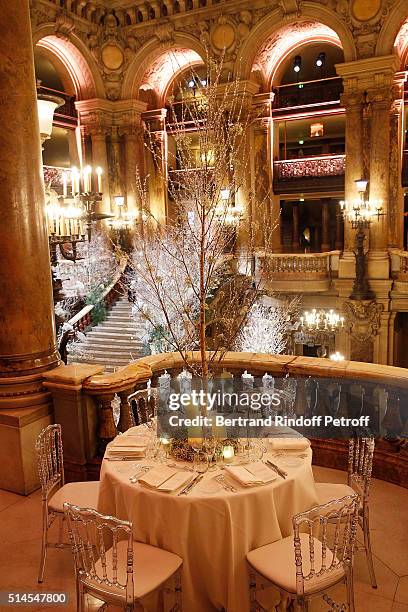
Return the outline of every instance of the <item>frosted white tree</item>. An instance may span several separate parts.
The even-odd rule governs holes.
[[[249,165],[250,127],[256,120],[239,80],[233,77],[225,77],[227,70],[223,63],[208,58],[207,79],[200,79],[193,71],[191,78],[205,84],[192,99],[181,89],[179,102],[170,102],[169,129],[177,149],[178,170],[168,176],[155,132],[148,133],[146,146],[155,163],[155,170],[160,179],[166,183],[173,212],[172,221],[162,228],[151,212],[147,182],[138,176],[138,190],[141,208],[147,221],[136,241],[137,252],[133,260],[133,276],[131,283],[137,307],[153,330],[164,338],[169,348],[180,353],[189,369],[186,351],[196,349],[200,351],[200,365],[195,372],[206,378],[212,365],[233,345],[246,314],[253,303],[261,280],[260,274],[255,278],[254,251],[255,222],[252,216],[256,206],[259,220],[266,240],[272,233],[264,200],[255,202],[248,183]],[[230,270],[221,313],[211,313],[211,300],[223,274],[229,266]],[[230,264],[235,243],[240,233],[246,237],[240,242],[239,263],[242,273],[238,284],[231,279],[236,271]],[[247,231],[240,227],[242,193],[247,193]],[[192,132],[196,141],[192,147]],[[247,284],[241,281],[246,276]]]
[[[250,310],[245,324],[238,335],[236,346],[238,350],[245,352],[254,352],[272,354],[277,354],[284,353],[287,348],[289,337],[291,322],[295,313],[298,309],[300,300],[296,297],[289,300],[282,301],[279,305],[267,305],[257,301]]]
[[[75,262],[64,259],[60,257],[58,261],[58,267],[57,272],[62,280],[63,284],[63,290],[68,299],[75,296],[85,298],[100,287],[106,287],[111,281],[117,269],[117,262],[114,254],[111,249],[107,239],[101,232],[93,232],[91,242],[79,243],[77,247],[78,254],[78,258]]]

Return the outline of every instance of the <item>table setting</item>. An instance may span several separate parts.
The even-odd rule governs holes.
[[[189,441],[194,454],[190,461],[176,459],[172,454],[172,441],[157,435],[155,425],[151,423],[129,429],[108,445],[102,465],[98,511],[132,521],[135,540],[158,546],[183,557],[183,597],[185,609],[197,612],[210,612],[224,609],[230,612],[246,612],[249,608],[245,555],[250,550],[287,536],[292,532],[292,516],[315,505],[317,500],[311,466],[312,452],[307,438],[271,438],[209,441],[194,439]]]

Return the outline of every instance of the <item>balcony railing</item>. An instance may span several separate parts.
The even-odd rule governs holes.
[[[316,81],[312,81],[303,83],[287,85],[283,85],[274,89],[275,95],[273,105],[275,109],[293,108],[301,106],[306,106],[314,104],[333,103],[339,102],[341,94],[343,91],[343,85],[342,78],[338,77],[334,77]]]
[[[337,176],[344,175],[345,171],[345,154],[340,155],[332,155],[309,158],[301,158],[290,160],[285,160],[274,162],[274,166],[275,174],[278,180],[288,180],[296,178],[311,177],[318,177]]]
[[[332,275],[332,271],[337,269],[337,264],[340,252],[338,251],[331,251],[322,253],[290,254],[258,253],[261,265],[264,269],[268,278],[284,280],[296,280],[302,277],[302,280],[313,279],[330,279]]]
[[[260,378],[266,372],[275,377],[277,386],[281,385],[285,376],[296,378],[293,406],[297,415],[309,415],[305,392],[304,379],[337,379],[341,384],[341,415],[355,417],[356,385],[359,385],[358,410],[370,415],[370,423],[377,424],[381,438],[376,441],[376,455],[374,463],[374,476],[408,487],[408,449],[401,436],[404,421],[403,408],[407,400],[407,377],[403,369],[385,365],[380,367],[376,364],[345,361],[338,363],[329,360],[301,356],[227,352],[220,361],[215,362],[215,375],[227,372],[237,378],[241,378],[244,370]],[[44,385],[53,397],[55,421],[62,424],[65,445],[69,444],[70,452],[64,464],[68,481],[98,478],[102,454],[107,442],[113,439],[119,431],[124,431],[134,422],[128,396],[137,389],[146,389],[149,378],[153,388],[157,385],[157,379],[165,370],[174,378],[179,374],[185,365],[178,353],[166,353],[147,357],[134,362],[114,373],[103,373],[103,366],[80,364],[59,367],[44,374]],[[313,440],[314,463],[338,468],[340,464],[345,468],[347,464],[347,440]],[[115,423],[112,402],[116,395],[120,398],[120,420]],[[192,351],[188,358],[190,363],[199,363],[200,354]],[[328,398],[318,395],[318,406]],[[319,395],[325,387],[317,385]]]
[[[40,85],[37,89],[37,94],[53,95],[64,99],[64,104],[58,108],[56,110],[54,114],[54,122],[58,124],[59,123],[68,126],[76,127],[78,122],[78,116],[75,104],[75,96],[72,96],[64,92]]]

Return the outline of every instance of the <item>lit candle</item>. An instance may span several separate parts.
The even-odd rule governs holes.
[[[98,193],[102,193],[102,174],[103,172],[101,167],[97,167],[96,169],[97,181],[97,187]]]
[[[84,188],[84,192],[86,193],[90,193],[91,191],[91,171],[92,171],[90,166],[86,166],[83,171]]]
[[[234,456],[234,447],[232,446],[227,446],[223,447],[223,456],[224,460],[231,460]]]

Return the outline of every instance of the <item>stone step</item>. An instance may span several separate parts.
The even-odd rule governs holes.
[[[142,347],[144,343],[137,339],[121,338],[115,338],[117,337],[109,338],[102,336],[94,335],[90,337],[88,334],[87,339],[84,343],[85,344],[113,346],[122,348],[123,347],[131,347],[129,348]]]
[[[132,317],[130,317],[119,315],[114,314],[110,314],[106,317],[105,321],[113,321],[123,323],[131,323],[134,321]]]
[[[110,362],[123,359],[127,362],[131,360],[140,356],[140,351],[135,350],[135,351],[124,350],[124,351],[110,349],[109,351],[105,350],[99,350],[94,347],[84,347],[82,352],[84,356],[89,356],[101,358],[106,359]]]
[[[108,325],[113,327],[117,327],[119,328],[124,326],[129,327],[133,327],[136,329],[143,328],[144,326],[142,322],[134,321],[130,319],[125,322],[121,321],[117,321],[114,319],[110,319],[109,318],[101,322],[98,326]]]
[[[108,338],[119,339],[121,338],[129,340],[140,340],[140,335],[136,334],[134,330],[118,329],[111,329],[107,328],[97,327],[91,331],[86,334],[86,338],[93,338],[97,337],[102,338]]]

